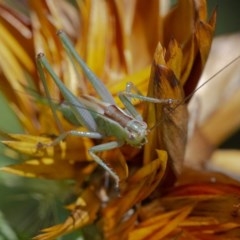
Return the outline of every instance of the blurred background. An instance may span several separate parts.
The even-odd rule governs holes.
[[[207,2],[208,4],[209,14],[216,5],[218,9],[217,24],[215,33],[215,37],[216,36],[235,33],[240,33],[240,21],[239,14],[237,9],[240,9],[240,1],[236,1],[232,0],[229,1],[225,0],[208,0]],[[221,147],[224,148],[235,148],[239,149],[240,147],[240,128],[239,131],[238,131],[225,142],[223,143]],[[240,48],[240,42],[239,45],[238,52]]]
[[[64,219],[66,215],[66,211],[61,207],[63,202],[70,202],[71,198],[71,182],[67,181],[51,181],[35,179],[28,179],[7,174],[0,172],[0,240],[26,240],[36,233],[42,228],[51,225]],[[228,34],[240,31],[240,19],[239,15],[240,1],[232,0],[207,0],[210,14],[217,5],[218,9],[216,35]],[[2,94],[0,92],[0,129],[5,132],[18,133],[22,132],[21,126]],[[239,148],[240,131],[238,132],[221,146],[225,148],[231,147],[235,148]],[[15,163],[14,157],[5,157],[4,152],[3,145],[0,144],[0,167]],[[62,240],[73,239],[80,240],[81,236],[80,231],[70,235],[60,238]],[[8,1],[20,10],[23,9],[21,3],[26,1],[12,0]],[[13,154],[10,150],[7,155]]]

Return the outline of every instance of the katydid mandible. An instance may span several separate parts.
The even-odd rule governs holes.
[[[39,74],[44,86],[49,103],[50,101],[50,95],[47,88],[45,74],[43,69],[45,68],[60,90],[65,100],[70,103],[69,107],[77,120],[82,126],[86,127],[87,131],[80,131],[74,130],[63,132],[49,144],[44,144],[40,143],[38,147],[45,147],[54,146],[64,139],[69,135],[73,135],[82,137],[86,137],[94,139],[102,139],[109,136],[114,137],[113,141],[91,147],[88,151],[93,160],[105,169],[114,179],[117,186],[120,180],[118,176],[97,154],[99,152],[105,151],[120,147],[125,144],[128,144],[134,147],[140,148],[147,142],[148,126],[143,120],[141,116],[136,110],[131,101],[132,98],[136,98],[144,101],[155,103],[164,103],[171,104],[175,99],[159,99],[143,96],[134,85],[133,83],[128,83],[125,91],[119,93],[119,97],[125,107],[126,112],[117,106],[112,96],[104,85],[88,67],[78,54],[70,41],[63,31],[59,31],[58,35],[69,56],[77,62],[99,96],[99,99],[88,95],[84,95],[77,97],[68,89],[66,87],[53,70],[42,52],[37,55],[37,63]],[[52,104],[49,104],[56,118],[55,110]]]

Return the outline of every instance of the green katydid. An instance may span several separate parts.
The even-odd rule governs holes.
[[[62,133],[49,144],[44,144],[40,143],[38,147],[46,147],[55,145],[65,138],[69,135],[73,135],[82,137],[86,137],[94,139],[103,139],[106,137],[110,136],[115,138],[115,140],[110,142],[94,146],[88,150],[91,157],[113,177],[118,185],[120,179],[116,173],[100,158],[96,155],[99,152],[105,151],[120,147],[125,144],[128,144],[134,147],[141,148],[147,141],[147,136],[151,128],[143,121],[142,117],[137,111],[131,101],[132,98],[153,103],[171,105],[174,103],[175,107],[170,110],[172,111],[182,104],[203,86],[213,78],[213,76],[205,82],[196,89],[188,96],[184,99],[173,99],[169,98],[165,99],[161,99],[143,96],[141,94],[133,83],[127,83],[125,91],[119,93],[119,97],[125,107],[125,111],[117,106],[112,96],[104,85],[88,67],[75,50],[69,39],[64,32],[59,31],[58,34],[63,45],[70,56],[72,58],[79,64],[82,70],[94,88],[100,99],[88,95],[84,95],[77,97],[69,90],[66,87],[54,72],[43,53],[40,53],[37,58],[37,62],[39,73],[43,83],[50,106],[57,121],[54,107],[50,99],[43,68],[45,68],[52,78],[60,90],[64,98],[69,104],[67,111],[71,110],[71,115],[83,126],[89,131],[78,131],[74,130]],[[238,56],[214,75],[215,76],[240,58],[240,56]]]
[[[119,108],[116,104],[112,96],[104,85],[87,66],[77,53],[70,41],[63,31],[59,31],[58,35],[64,47],[68,53],[80,66],[82,70],[98,94],[100,99],[87,95],[77,97],[69,90],[65,86],[52,69],[43,53],[38,54],[37,63],[40,77],[42,81],[48,98],[50,102],[50,98],[46,83],[45,75],[43,69],[45,68],[60,90],[65,100],[70,103],[69,108],[72,112],[74,116],[81,125],[85,127],[89,131],[78,131],[74,130],[61,133],[60,135],[49,144],[39,144],[39,147],[46,147],[55,145],[65,138],[69,135],[73,135],[82,137],[86,137],[94,139],[102,139],[108,136],[112,136],[116,140],[91,147],[88,151],[92,158],[110,174],[115,179],[117,186],[119,182],[119,177],[96,153],[120,147],[125,144],[128,144],[134,147],[140,148],[147,142],[148,126],[143,120],[140,114],[136,110],[131,102],[131,98],[135,98],[154,103],[171,103],[178,100],[168,99],[159,99],[148,97],[141,95],[135,86],[131,83],[127,84],[125,91],[119,93],[119,97],[126,109],[126,111]],[[50,103],[50,106],[53,112],[55,112],[53,105]]]

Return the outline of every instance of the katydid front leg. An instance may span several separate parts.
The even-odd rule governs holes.
[[[39,143],[37,147],[39,149],[47,147],[55,146],[61,142],[61,141],[65,139],[69,136],[88,137],[86,138],[97,139],[102,139],[103,137],[100,133],[96,132],[87,132],[74,130],[70,130],[62,133],[51,142],[49,143]]]
[[[172,98],[166,99],[161,99],[144,96],[141,93],[133,83],[129,82],[130,83],[127,83],[125,91],[120,92],[119,94],[120,98],[124,99],[129,98],[134,98],[139,99],[143,101],[154,103],[161,103],[172,104],[174,102],[178,102],[181,100],[175,99],[170,99]]]
[[[132,98],[138,99],[143,101],[152,103],[161,104],[166,104],[179,103],[180,100],[174,99],[160,99],[144,96],[141,93],[133,83],[129,82],[126,86],[126,90],[119,93],[118,94],[121,101],[124,105],[130,114],[135,118],[141,121],[142,121],[142,116],[138,113],[136,109],[130,100]]]
[[[119,185],[119,178],[117,174],[106,164],[104,162],[101,158],[96,155],[96,153],[104,151],[107,151],[116,148],[120,147],[124,144],[122,142],[118,141],[114,141],[110,142],[98,145],[91,147],[88,151],[91,156],[95,162],[99,164],[101,166],[114,178],[116,185],[117,189]]]
[[[113,141],[111,142],[102,144],[91,147],[88,151],[93,160],[107,171],[114,179],[116,183],[116,187],[118,187],[119,183],[119,178],[117,174],[106,164],[104,162],[101,158],[96,155],[96,153],[104,151],[107,151],[112,149],[117,148],[123,145],[123,143],[119,141]],[[51,142],[49,143],[40,143],[37,145],[37,149],[39,150],[43,148],[48,147],[54,146],[58,144],[68,136],[75,136],[86,137],[94,139],[102,139],[103,137],[100,133],[96,132],[88,132],[72,130],[68,131],[61,134]]]

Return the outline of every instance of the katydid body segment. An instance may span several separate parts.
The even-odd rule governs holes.
[[[47,88],[45,76],[43,69],[44,67],[52,78],[60,90],[64,98],[69,103],[69,108],[72,112],[80,125],[86,127],[87,131],[78,131],[74,130],[66,132],[63,132],[54,140],[50,144],[44,145],[40,143],[39,146],[44,147],[52,146],[57,144],[69,135],[73,135],[82,137],[86,137],[94,139],[102,139],[109,136],[114,137],[114,140],[110,142],[94,146],[88,150],[93,160],[103,167],[115,180],[118,186],[119,177],[102,159],[97,156],[98,152],[106,151],[112,149],[117,148],[125,144],[128,144],[134,147],[140,148],[147,142],[148,126],[143,120],[140,114],[136,110],[131,102],[131,98],[137,98],[141,100],[156,103],[171,103],[174,99],[158,99],[142,96],[133,84],[127,84],[125,92],[119,92],[119,97],[126,109],[126,112],[117,106],[112,96],[104,85],[87,66],[77,53],[66,35],[60,30],[58,34],[64,47],[70,56],[72,58],[79,64],[83,72],[91,83],[99,96],[99,99],[88,95],[77,97],[69,90],[65,86],[52,69],[43,53],[38,54],[37,62],[40,78],[42,79],[44,87]],[[50,102],[50,97],[47,90],[45,89],[47,94]],[[52,105],[50,104],[53,112],[55,111]]]

